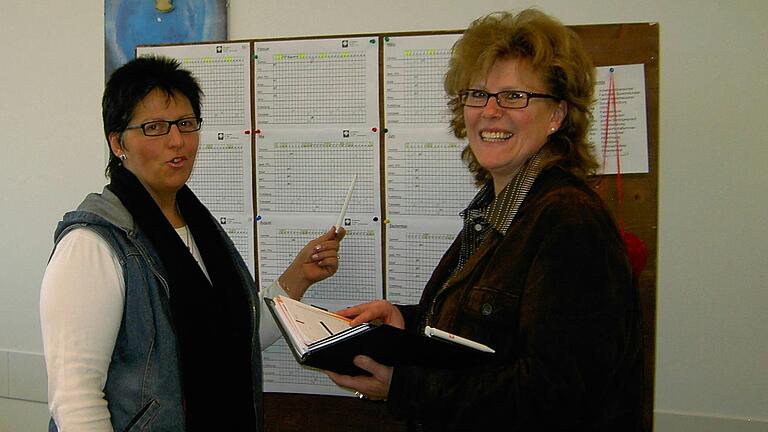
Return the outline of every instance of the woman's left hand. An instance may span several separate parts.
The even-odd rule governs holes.
[[[386,400],[388,396],[389,391],[394,368],[379,363],[367,356],[359,355],[353,359],[355,365],[371,374],[372,376],[361,375],[355,376],[342,375],[329,371],[323,371],[337,385],[355,390],[369,399],[374,400]]]
[[[331,227],[328,231],[319,237],[312,240],[304,246],[287,269],[283,273],[278,280],[289,296],[295,299],[300,299],[308,288],[313,284],[323,280],[335,274],[339,267],[339,245],[346,233],[343,228],[339,228],[339,232],[335,233],[335,227]]]

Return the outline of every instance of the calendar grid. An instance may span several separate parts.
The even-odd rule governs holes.
[[[250,212],[246,205],[245,193],[250,193],[244,190],[246,172],[243,158],[244,150],[241,144],[227,144],[225,145],[201,145],[198,150],[194,171],[188,182],[189,187],[193,190],[203,204],[213,213],[222,212]]]
[[[339,253],[344,264],[333,277],[317,283],[305,294],[305,298],[332,301],[359,302],[373,300],[377,295],[378,289],[375,269],[377,268],[375,251],[377,247],[375,232],[366,230],[350,230],[345,237],[343,245]],[[292,261],[297,251],[311,240],[323,234],[324,230],[280,228],[274,235],[262,235],[259,242],[261,279],[263,283],[272,283]],[[371,269],[371,271],[353,273],[353,269]]]
[[[340,52],[296,54],[274,54],[271,66],[271,85],[262,83],[259,93],[260,100],[269,105],[269,116],[261,119],[259,123],[276,125],[297,124],[360,124],[366,122],[366,91],[368,87],[366,72],[366,53],[362,51],[343,51]]]
[[[374,165],[374,148],[372,142],[356,141],[342,142],[279,142],[272,146],[259,147],[258,174],[259,213],[269,212],[294,214],[305,213],[334,213],[338,212],[353,176],[358,175],[357,183],[349,208],[350,213],[374,213],[374,200],[369,191],[374,191],[374,180],[372,172]]]
[[[327,377],[319,371],[302,367],[296,361],[285,340],[281,339],[263,352],[263,359],[265,363],[277,364],[283,367],[277,367],[265,368],[263,374],[265,385],[274,384],[327,385],[331,382]]]
[[[191,72],[198,81],[204,94],[201,111],[202,116],[205,127],[222,127],[244,125],[251,120],[244,117],[249,111],[246,107],[251,103],[246,90],[244,77],[249,76],[248,64],[244,58],[224,56],[220,57],[187,58],[182,60],[183,67]]]
[[[447,105],[449,99],[445,94],[442,78],[447,68],[451,53],[450,49],[423,49],[421,50],[404,50],[400,56],[388,58],[389,62],[386,67],[386,80],[388,87],[386,93],[387,122],[403,124],[447,124],[450,119],[450,111]]]
[[[456,234],[432,233],[425,233],[408,230],[403,241],[389,242],[390,246],[388,253],[388,262],[392,267],[389,272],[388,287],[388,299],[396,303],[405,304],[417,304],[422,291],[442,256],[455,239]]]
[[[389,215],[431,216],[456,216],[469,202],[476,190],[471,178],[459,157],[464,145],[454,142],[407,142],[402,146],[389,145],[387,149],[387,198]]]

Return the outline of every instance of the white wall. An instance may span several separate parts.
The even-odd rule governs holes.
[[[660,169],[656,421],[657,431],[755,431],[768,429],[768,313],[768,230],[762,226],[768,219],[768,199],[761,188],[765,183],[768,154],[763,105],[768,101],[768,29],[768,2],[756,0],[735,3],[710,0],[653,1],[573,0],[510,1],[486,0],[402,0],[266,1],[230,0],[230,37],[235,39],[465,28],[471,19],[493,10],[537,5],[569,24],[632,22],[659,22],[661,38]],[[100,119],[100,97],[103,87],[103,0],[73,2],[4,0],[0,15],[0,40],[4,41],[0,81],[0,201],[3,212],[0,233],[0,432],[45,431],[47,417],[45,404],[26,400],[44,400],[38,308],[39,284],[50,248],[53,229],[62,213],[76,205],[86,192],[99,190],[103,184],[104,147]]]
[[[53,229],[63,212],[77,204],[86,192],[99,189],[103,181],[103,158],[100,118],[100,94],[103,90],[103,1],[76,2],[4,0],[0,9],[1,66],[0,71],[0,222],[0,432],[47,431],[47,408],[45,404],[25,400],[45,400],[45,383],[38,309],[39,285],[51,246]]]

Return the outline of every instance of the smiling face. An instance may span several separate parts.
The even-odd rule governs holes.
[[[469,146],[479,164],[491,174],[494,182],[494,188],[496,195],[508,184],[521,166],[544,146],[549,135],[555,132],[560,127],[567,108],[566,103],[562,101],[558,102],[551,99],[531,98],[526,108],[518,109],[503,108],[498,106],[495,98],[491,97],[485,107],[464,107],[464,115]],[[533,71],[525,60],[513,59],[498,59],[491,68],[485,80],[471,83],[470,88],[484,90],[493,93],[508,90],[519,90],[537,93],[549,93],[539,75]]]
[[[157,136],[145,136],[140,128],[125,130],[122,134],[112,133],[109,137],[110,145],[114,154],[119,157],[124,154],[126,157],[122,164],[136,176],[158,204],[175,200],[175,194],[187,181],[192,171],[199,143],[199,132],[181,133],[175,124],[167,135]],[[175,92],[172,97],[160,90],[154,89],[136,106],[129,124],[136,125],[158,120],[167,120],[171,121],[196,116],[189,101],[183,94]]]

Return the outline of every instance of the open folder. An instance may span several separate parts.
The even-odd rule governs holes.
[[[367,374],[352,363],[355,355],[366,355],[387,366],[416,365],[448,368],[468,365],[490,359],[494,351],[485,345],[428,327],[423,335],[413,333],[385,324],[365,323],[351,327],[349,319],[284,296],[277,296],[273,299],[265,298],[266,303],[297,361],[304,365],[348,375]]]

